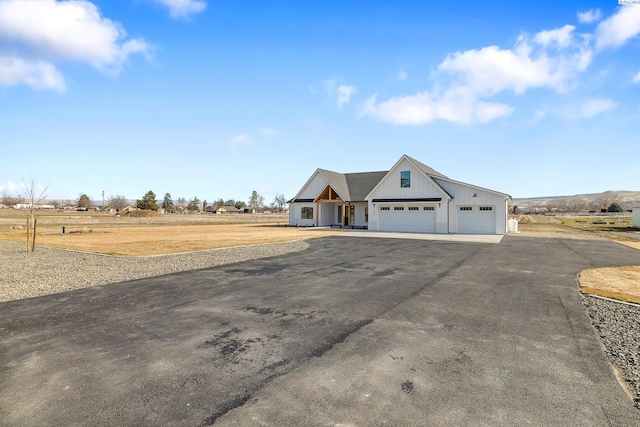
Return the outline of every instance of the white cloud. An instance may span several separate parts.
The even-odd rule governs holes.
[[[618,103],[611,100],[603,98],[597,99],[590,99],[581,104],[578,110],[577,114],[578,118],[590,118],[607,111],[613,110],[617,107]]]
[[[368,99],[361,114],[375,117],[381,121],[395,125],[422,125],[437,120],[444,120],[456,123],[464,124],[485,123],[503,116],[510,115],[515,109],[505,104],[487,102],[479,100],[465,88],[459,87],[440,94],[431,94],[427,92],[419,93],[415,95],[396,97],[380,103],[376,104],[376,94]]]
[[[406,71],[402,70],[398,72],[398,78],[403,81],[407,79],[408,75],[408,73]]]
[[[149,0],[155,3],[165,7],[169,9],[170,16],[175,19],[187,19],[196,14],[203,12],[207,7],[207,2],[203,0]]]
[[[336,102],[339,109],[341,109],[345,103],[349,103],[353,94],[356,93],[356,88],[350,85],[340,84],[338,86],[338,81],[333,78],[332,79],[328,79],[323,82],[324,87],[325,91],[328,95],[332,97],[336,96]]]
[[[33,87],[48,87],[59,90],[62,77],[54,64],[58,61],[74,61],[84,63],[111,75],[117,75],[130,55],[140,53],[148,56],[152,48],[142,39],[126,39],[126,33],[120,24],[103,17],[97,7],[87,0],[67,1],[43,0],[2,0],[0,4],[0,42],[8,43],[13,47],[12,60],[12,69],[16,69],[20,63],[26,71],[25,77],[14,79],[18,83],[28,84]],[[36,83],[30,84],[34,70],[40,70],[41,79],[35,79]],[[47,81],[55,83],[40,84]]]
[[[635,83],[640,83],[640,71],[633,77],[632,82]]]
[[[343,105],[349,102],[352,95],[356,92],[356,87],[349,85],[339,85],[336,91],[337,93],[337,104],[339,109],[341,109]]]
[[[596,29],[595,33],[596,45],[597,49],[620,47],[629,40],[637,36],[640,32],[640,7],[637,5],[622,5],[615,14],[600,23]]]
[[[575,29],[575,27],[571,25],[565,25],[564,27],[552,30],[545,30],[540,32],[535,35],[534,40],[537,43],[543,46],[555,45],[559,47],[566,47],[570,46],[573,42],[573,32]]]
[[[0,185],[0,194],[6,194],[12,196],[16,196],[20,194],[22,190],[22,188],[16,184],[12,182],[9,182],[3,185]]]
[[[228,147],[230,152],[233,153],[237,152],[240,149],[244,147],[249,146],[251,141],[250,137],[246,134],[240,134],[231,138],[228,142]]]
[[[592,56],[588,43],[590,38],[574,34],[575,27],[568,25],[557,29],[540,32],[532,38],[521,36],[512,49],[504,49],[494,46],[454,53],[447,56],[437,68],[435,89],[414,95],[395,97],[376,104],[376,96],[370,97],[361,113],[395,125],[420,125],[436,120],[442,120],[465,124],[484,123],[509,115],[516,109],[503,103],[490,102],[489,98],[506,91],[520,95],[532,88],[548,88],[561,92],[572,86],[574,78],[590,64]]]
[[[265,127],[263,127],[262,126],[258,128],[258,131],[262,136],[267,137],[274,137],[279,135],[280,131],[277,129]]]
[[[52,64],[40,61],[27,61],[19,58],[8,56],[0,56],[0,86],[13,86],[23,84],[31,87],[35,89],[52,89],[63,93],[66,89],[64,79],[61,73]]]
[[[583,12],[578,12],[577,16],[579,21],[579,22],[588,24],[597,21],[601,19],[602,15],[600,10],[598,9],[593,9]]]

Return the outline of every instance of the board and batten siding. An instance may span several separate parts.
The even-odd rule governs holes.
[[[475,207],[486,206],[491,206],[495,211],[495,234],[505,234],[507,230],[507,202],[502,195],[471,186],[435,177],[434,180],[454,198],[450,201],[449,218],[449,232],[453,233],[457,233],[458,226],[457,221],[459,206],[471,206]]]
[[[370,200],[377,199],[405,199],[428,198],[442,198],[441,202],[420,203],[420,206],[435,206],[436,218],[436,233],[448,233],[448,195],[410,161],[404,158],[385,176],[381,182],[370,195],[369,208],[369,229],[374,230],[380,230],[379,219],[381,203],[374,203]],[[410,171],[410,187],[404,188],[400,187],[401,177],[401,171]],[[414,205],[417,203],[411,202],[405,203]],[[403,203],[395,203],[395,205],[400,205]]]
[[[329,183],[327,179],[324,177],[320,171],[316,171],[316,172],[299,194],[295,198],[302,199],[315,199],[326,187]]]
[[[295,226],[315,226],[315,219],[318,214],[316,207],[314,203],[291,203],[289,209],[289,217],[290,225]],[[301,219],[302,207],[310,207],[314,209],[313,215],[312,219]]]

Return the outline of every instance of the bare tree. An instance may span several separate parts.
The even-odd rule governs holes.
[[[278,208],[278,212],[282,212],[284,207],[286,203],[286,199],[284,195],[282,194],[276,194],[275,198],[274,199],[274,203],[277,207]]]
[[[612,191],[605,192],[594,201],[593,206],[594,210],[602,211],[602,210],[606,211],[608,207],[615,203],[620,203],[621,199],[620,194],[616,192]]]
[[[126,208],[129,204],[125,197],[126,196],[118,195],[114,195],[116,196],[111,196],[108,200],[108,202],[109,206],[117,211]]]
[[[0,203],[1,203],[7,206],[12,206],[17,205],[18,201],[17,197],[12,196],[9,194],[5,192],[0,197]]]
[[[37,184],[37,183],[32,177],[28,185],[24,180],[22,180],[24,188],[24,197],[27,203],[26,213],[27,215],[27,252],[35,252],[35,246],[36,226],[37,222],[35,214],[37,209],[43,202],[47,196],[46,192],[47,192],[49,185],[43,187]]]

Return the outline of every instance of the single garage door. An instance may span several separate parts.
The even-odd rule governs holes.
[[[459,206],[457,212],[457,232],[464,234],[496,234],[495,215],[495,208],[492,206]]]
[[[410,205],[406,206],[381,206],[379,209],[379,230],[384,231],[414,232],[431,233],[435,233],[436,229],[436,215],[434,206],[416,205]]]

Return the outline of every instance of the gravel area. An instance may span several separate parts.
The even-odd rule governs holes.
[[[24,244],[5,241],[0,241],[0,302],[40,296],[100,285],[109,284],[189,270],[200,269],[249,260],[281,255],[306,249],[310,246],[304,241],[236,247],[176,254],[141,257],[102,255],[98,254],[45,247],[37,247],[35,252],[31,253],[26,252]]]
[[[636,407],[640,408],[640,307],[633,306],[583,295],[582,300],[594,326],[605,347],[607,355],[614,366],[618,368],[627,384],[627,388],[633,396]]]

